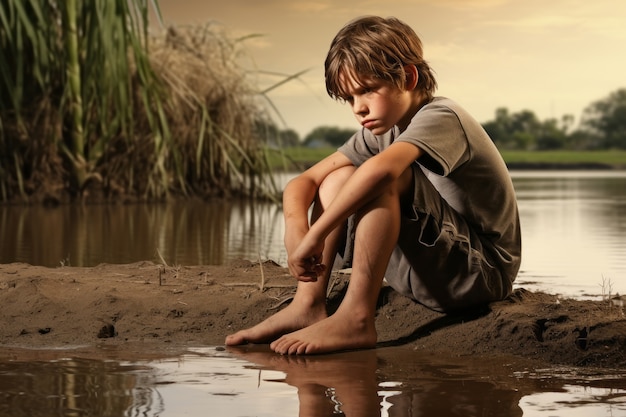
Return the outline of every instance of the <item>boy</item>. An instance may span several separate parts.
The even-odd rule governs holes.
[[[285,242],[290,274],[299,280],[293,303],[254,327],[227,336],[226,345],[271,341],[270,348],[281,354],[306,354],[376,347],[375,308],[383,278],[397,291],[432,309],[445,312],[466,308],[505,298],[510,292],[520,264],[521,241],[518,213],[513,186],[506,167],[495,146],[480,125],[452,100],[433,96],[436,82],[429,65],[424,61],[420,39],[410,27],[395,18],[363,17],[349,23],[334,37],[325,64],[326,87],[330,96],[348,103],[362,128],[337,151],[288,183],[284,191]],[[354,215],[354,236],[351,279],[345,296],[336,312],[329,317],[326,311],[326,291],[333,261],[346,235],[347,218]],[[313,207],[310,226],[307,215],[311,203]]]

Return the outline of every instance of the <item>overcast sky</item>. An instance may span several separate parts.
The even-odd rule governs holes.
[[[224,26],[233,36],[262,34],[247,43],[250,56],[260,70],[289,74],[307,70],[300,80],[287,83],[269,95],[288,125],[303,137],[316,126],[358,127],[348,107],[334,102],[326,95],[323,77],[323,64],[329,44],[338,30],[349,20],[367,14],[398,17],[413,27],[424,43],[425,56],[435,71],[439,86],[437,94],[449,97],[460,103],[481,122],[493,119],[496,108],[505,107],[514,112],[526,109],[533,111],[541,120],[571,114],[578,120],[586,106],[626,86],[626,1],[616,0],[334,0],[158,0],[166,24],[200,24],[213,20]]]

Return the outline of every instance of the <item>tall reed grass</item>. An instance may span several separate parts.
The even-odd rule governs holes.
[[[149,35],[149,12],[152,7],[159,17],[158,3],[154,0],[96,0],[85,2],[77,0],[4,0],[0,6],[0,200],[5,201],[69,201],[73,199],[113,200],[128,197],[133,200],[151,200],[180,195],[205,197],[234,195],[267,196],[275,192],[264,145],[255,128],[261,118],[266,118],[262,97],[238,63],[243,50],[239,41],[231,39],[216,26],[170,28],[158,37]]]

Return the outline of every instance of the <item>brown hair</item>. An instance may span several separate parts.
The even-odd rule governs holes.
[[[368,80],[377,79],[388,82],[401,89],[406,86],[406,73],[404,67],[408,65],[415,65],[419,74],[417,88],[424,92],[429,99],[433,96],[437,83],[430,67],[423,57],[423,49],[421,41],[413,29],[398,19],[392,17],[387,19],[375,16],[366,16],[351,21],[341,29],[332,41],[325,63],[325,76],[327,93],[333,98],[339,100],[345,100],[349,95],[342,82],[342,77],[348,75],[354,76],[355,80],[365,87]]]

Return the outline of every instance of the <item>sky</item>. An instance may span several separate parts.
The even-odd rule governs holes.
[[[595,101],[607,98],[611,93],[626,86],[626,1],[615,0],[331,0],[158,0],[165,25],[218,24],[232,37],[256,35],[245,42],[247,60],[242,65],[261,72],[280,74],[254,79],[260,88],[275,84],[286,76],[306,71],[298,79],[289,81],[268,94],[281,116],[274,115],[279,126],[296,130],[302,138],[317,126],[359,127],[347,105],[335,102],[327,95],[324,83],[323,64],[332,38],[346,22],[363,15],[394,16],[408,23],[422,39],[425,57],[433,69],[439,85],[437,95],[449,97],[461,104],[481,123],[494,119],[496,108],[505,107],[511,112],[530,110],[543,120],[571,115],[578,121],[585,108]]]

